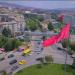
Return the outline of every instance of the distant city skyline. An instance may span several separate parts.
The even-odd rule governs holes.
[[[52,9],[65,8],[75,8],[75,1],[58,1],[60,0],[56,1],[51,1],[53,0],[49,1],[33,1],[35,0],[31,1],[30,0],[28,1],[0,1],[0,2],[4,2],[17,4],[29,7],[41,8],[46,9]]]

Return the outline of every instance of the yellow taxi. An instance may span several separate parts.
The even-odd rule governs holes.
[[[27,63],[26,60],[21,60],[20,62],[19,60],[19,65],[22,65]]]
[[[26,51],[25,49],[23,53],[25,53],[26,54],[31,52],[31,50],[30,49],[26,49]]]
[[[23,56],[24,56],[31,53],[31,50],[30,49],[26,49],[26,51],[25,49],[22,55]]]

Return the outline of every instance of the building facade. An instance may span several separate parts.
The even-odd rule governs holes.
[[[8,27],[11,31],[12,35],[16,35],[18,32],[20,34],[24,32],[25,25],[25,21],[23,15],[19,14],[7,15],[9,14],[0,14],[0,33],[2,33],[2,29],[3,31],[4,27]]]

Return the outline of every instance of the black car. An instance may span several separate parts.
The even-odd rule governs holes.
[[[15,59],[11,61],[10,60],[9,64],[12,65],[18,61]]]
[[[58,47],[56,48],[59,50],[64,50],[62,48]]]
[[[14,66],[10,69],[13,71],[19,68],[17,65],[15,66]]]
[[[40,44],[40,42],[37,42],[37,44]]]
[[[1,59],[0,57],[0,61],[2,61],[6,58],[3,57]]]
[[[15,55],[11,54],[7,57],[10,58],[15,57],[13,56]]]
[[[40,54],[40,52],[37,52],[37,54]]]
[[[41,48],[42,51],[44,48]]]

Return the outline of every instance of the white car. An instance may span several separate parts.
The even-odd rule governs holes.
[[[24,35],[20,35],[22,36],[17,36],[16,39],[24,39]]]

